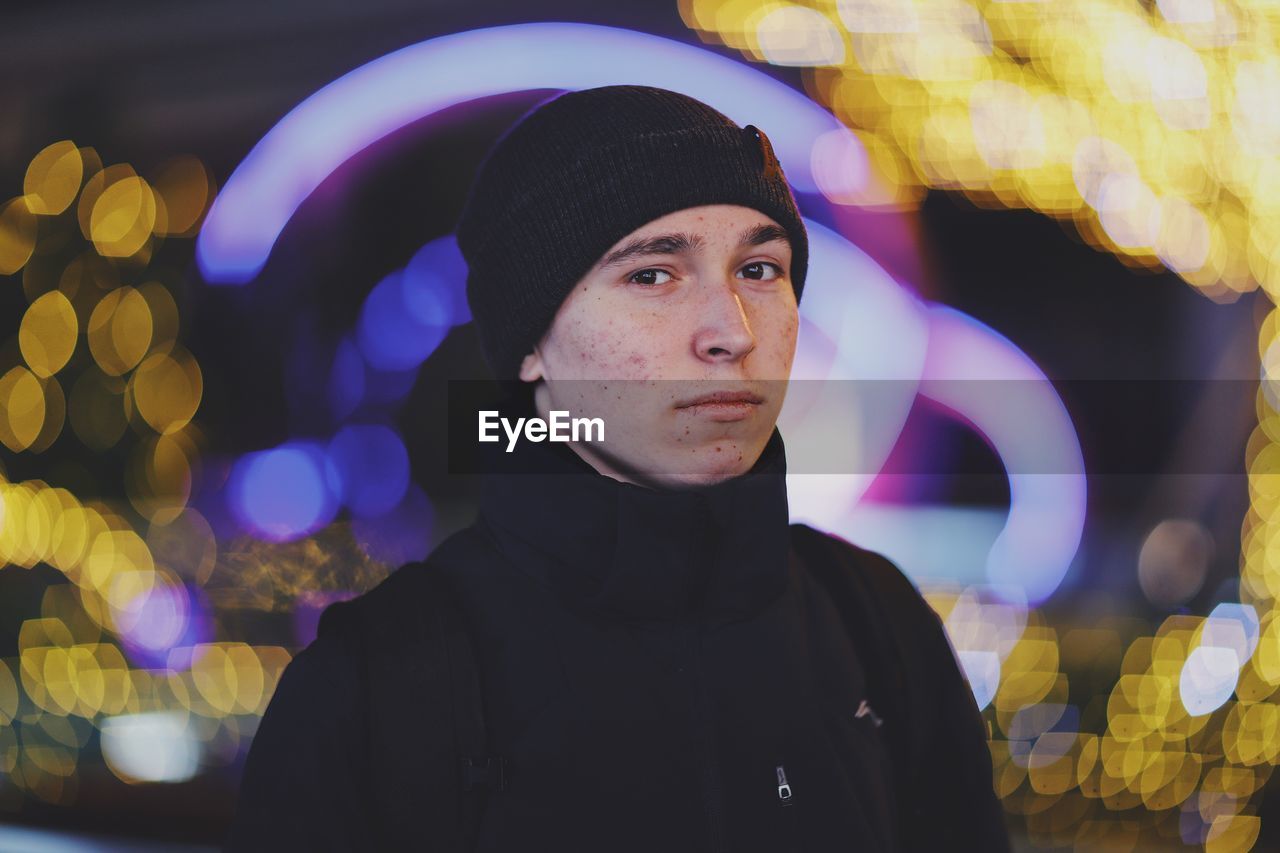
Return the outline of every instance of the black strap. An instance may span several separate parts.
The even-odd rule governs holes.
[[[359,648],[366,682],[368,772],[366,782],[370,815],[380,849],[448,851],[469,851],[474,845],[488,792],[505,788],[505,768],[501,758],[488,755],[480,682],[473,648],[460,604],[435,553],[428,561],[405,565],[359,599],[328,606],[320,618],[319,635],[339,634]]]
[[[894,580],[885,574],[898,570],[882,556],[844,543],[806,525],[793,525],[794,543],[803,563],[828,592],[842,617],[864,670],[869,701],[881,721],[880,730],[890,749],[895,799],[900,816],[909,802],[911,775],[918,759],[919,728],[913,724],[913,710],[906,674],[909,670],[897,634],[899,627],[887,618],[894,596],[883,587]]]
[[[454,719],[453,731],[461,794],[461,828],[466,850],[473,849],[489,792],[505,790],[505,765],[502,757],[489,755],[480,680],[473,644],[462,614],[461,605],[436,563],[429,561],[423,571],[436,577],[437,582],[431,596],[431,615],[437,622],[439,635],[443,640],[448,663]]]

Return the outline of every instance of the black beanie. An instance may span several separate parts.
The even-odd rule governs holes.
[[[741,128],[705,103],[675,92],[646,86],[616,85],[565,93],[540,103],[499,139],[482,164],[471,187],[457,229],[457,242],[468,265],[467,298],[489,366],[498,380],[516,379],[522,360],[546,333],[559,307],[575,285],[614,243],[639,227],[669,213],[700,205],[737,204],[764,212],[788,232],[792,246],[791,279],[798,301],[807,271],[808,243],[803,222],[768,137],[752,125]]]

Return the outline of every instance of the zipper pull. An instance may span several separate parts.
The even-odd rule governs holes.
[[[787,779],[784,766],[778,765],[776,769],[777,780],[778,784],[777,788],[780,804],[784,806],[788,806],[792,804],[792,791]]]

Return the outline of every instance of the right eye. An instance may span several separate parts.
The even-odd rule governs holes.
[[[627,282],[649,286],[653,286],[667,283],[671,277],[667,271],[655,268],[648,268],[634,272],[628,277]],[[656,279],[657,276],[667,276],[667,279],[661,280]]]

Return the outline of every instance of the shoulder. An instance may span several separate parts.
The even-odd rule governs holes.
[[[353,710],[353,700],[361,681],[360,662],[353,648],[334,637],[318,637],[295,655],[282,672],[273,694],[268,713],[277,716],[310,714],[311,709],[326,708],[342,717]]]
[[[791,525],[792,541],[805,569],[827,589],[855,639],[863,640],[870,671],[878,676],[885,735],[896,754],[895,761],[904,808],[901,814],[902,849],[917,850],[958,849],[956,839],[964,839],[963,849],[1005,851],[1010,849],[1000,805],[991,786],[991,760],[987,745],[988,732],[941,619],[899,567],[883,555],[805,525]]]
[[[359,833],[353,810],[364,765],[361,751],[365,717],[362,668],[358,659],[342,644],[330,637],[320,637],[297,653],[283,671],[255,731],[241,775],[234,814],[224,845],[227,851],[282,849],[354,849]]]
[[[321,616],[318,634],[352,650],[357,647],[359,636],[366,631],[377,633],[420,622],[426,606],[442,600],[452,603],[451,598],[455,593],[456,573],[468,563],[474,561],[491,549],[486,536],[475,524],[454,533],[441,542],[426,559],[407,563],[394,570],[375,586],[354,598],[329,605]]]
[[[941,618],[913,583],[893,561],[879,553],[805,525],[792,525],[792,537],[802,565],[841,613],[852,635],[870,652],[883,660],[892,680],[908,695],[919,716],[929,717],[939,690],[957,679],[961,668]]]
[[[879,608],[884,609],[888,615],[932,622],[938,621],[936,613],[917,588],[896,563],[881,553],[860,546],[834,534],[822,531],[805,524],[792,524],[790,528],[793,546],[800,555],[804,564],[812,573],[822,575],[824,581],[837,583],[841,590],[867,597]]]

